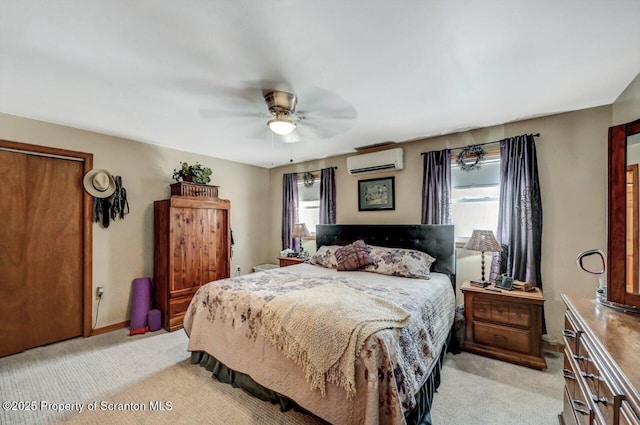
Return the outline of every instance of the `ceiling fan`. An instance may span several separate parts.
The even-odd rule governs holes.
[[[228,125],[238,123],[237,130],[252,138],[264,139],[272,137],[282,142],[291,143],[331,137],[348,131],[356,122],[357,114],[353,106],[336,94],[316,87],[302,88],[297,94],[287,85],[270,81],[251,81],[242,83],[240,87],[235,89],[227,87],[213,94],[212,101],[222,103],[214,110],[201,110],[201,115],[208,119],[224,119]]]
[[[282,91],[271,91],[264,94],[264,98],[270,112],[274,117],[267,122],[267,126],[275,133],[282,136],[289,134],[297,127],[296,122],[303,118],[295,113],[295,109],[297,104],[297,98],[294,94]]]

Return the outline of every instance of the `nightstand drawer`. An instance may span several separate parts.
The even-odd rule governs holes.
[[[527,353],[531,352],[530,337],[530,333],[526,331],[486,323],[474,322],[474,342],[484,344],[522,353]]]
[[[524,305],[512,303],[507,303],[492,301],[475,301],[473,308],[474,319],[478,319],[527,328],[530,326],[530,310],[528,305]]]
[[[279,263],[280,267],[285,267],[294,265],[302,263],[303,261],[305,261],[300,258],[294,257],[279,257]]]
[[[527,328],[530,326],[530,319],[531,317],[529,305],[512,304],[509,307],[509,316],[508,323],[517,326],[521,326]]]

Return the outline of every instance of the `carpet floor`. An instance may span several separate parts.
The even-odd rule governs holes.
[[[256,399],[233,387],[218,382],[203,368],[191,364],[186,350],[187,338],[183,331],[169,333],[162,331],[131,337],[125,329],[89,338],[79,338],[38,348],[0,359],[0,399],[3,403],[0,418],[0,424],[42,424],[68,422],[74,424],[188,424],[197,423],[233,425],[256,424],[308,425],[320,423],[310,416],[290,411],[282,414],[277,406]],[[492,425],[509,424],[536,425],[557,424],[557,415],[562,409],[562,355],[548,352],[547,361],[549,368],[542,372],[466,353],[447,355],[443,371],[442,384],[435,397],[432,415],[435,425]]]

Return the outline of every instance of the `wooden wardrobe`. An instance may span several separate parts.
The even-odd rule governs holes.
[[[0,357],[16,353],[31,348],[83,335],[89,336],[91,319],[91,224],[86,215],[90,210],[90,197],[85,195],[82,185],[83,174],[91,168],[92,156],[88,154],[0,140],[0,275]]]
[[[182,328],[183,319],[192,297],[201,285],[215,280],[230,277],[230,202],[224,199],[199,197],[173,196],[171,198],[154,202],[154,265],[155,307],[161,310],[164,329],[172,331]]]

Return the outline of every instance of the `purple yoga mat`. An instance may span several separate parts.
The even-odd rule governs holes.
[[[134,279],[132,285],[132,305],[130,325],[130,329],[144,328],[148,326],[148,313],[151,307],[151,289],[152,285],[149,277],[140,278]]]

